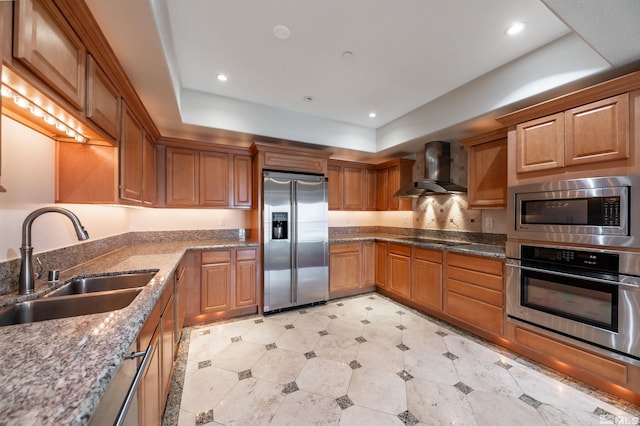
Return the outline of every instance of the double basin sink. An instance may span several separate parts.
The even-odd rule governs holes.
[[[0,326],[20,324],[85,315],[114,311],[128,306],[151,280],[157,271],[115,275],[73,278],[70,282],[38,299],[18,303],[0,310]]]

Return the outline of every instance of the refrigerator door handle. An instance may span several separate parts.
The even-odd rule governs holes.
[[[298,260],[297,255],[298,249],[297,245],[298,239],[297,218],[297,200],[298,182],[292,179],[291,192],[291,219],[290,223],[291,241],[291,246],[292,254],[290,262],[291,262],[291,299],[292,303],[297,303],[297,272]]]

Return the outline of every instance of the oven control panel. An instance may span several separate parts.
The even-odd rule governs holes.
[[[543,262],[549,266],[579,268],[612,273],[619,273],[619,255],[614,253],[607,253],[561,248],[521,245],[521,259],[525,264],[527,261],[534,262]]]

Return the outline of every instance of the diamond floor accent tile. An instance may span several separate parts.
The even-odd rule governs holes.
[[[265,348],[268,350],[272,350],[277,348],[277,347],[276,343],[272,343],[265,345]]]
[[[339,318],[337,316],[332,314],[332,315],[327,316],[331,319],[335,319]]]
[[[197,426],[201,426],[211,422],[213,422],[213,409],[212,409],[205,412],[198,413],[196,417],[196,421],[195,425]]]
[[[238,373],[238,378],[239,380],[243,380],[248,379],[252,377],[252,373],[251,370],[245,370]]]
[[[362,320],[360,321],[361,323],[367,325],[365,324],[370,324],[370,321],[369,321],[365,319],[366,320]]]
[[[411,374],[404,370],[399,372],[396,374],[406,382],[414,378]]]
[[[311,351],[304,354],[304,355],[307,360],[310,359],[317,357],[317,356],[314,351]]]
[[[368,306],[364,308],[368,311],[374,310],[373,309],[373,308]]]
[[[519,399],[535,409],[537,409],[541,404],[541,402],[540,402],[534,398],[526,394],[522,394],[519,398]]]
[[[407,313],[403,311],[397,311],[395,312],[399,315],[404,315]]]
[[[369,296],[368,299],[373,300],[377,299],[373,296]]]
[[[231,342],[234,343],[242,341],[242,337],[241,336],[231,337]]]
[[[284,394],[289,394],[295,392],[299,390],[299,388],[296,382],[294,381],[295,382],[291,382],[284,385],[282,392]]]
[[[399,349],[404,352],[405,351],[409,350],[410,348],[407,346],[403,344],[398,344],[400,345],[395,346]]]
[[[455,360],[459,358],[459,357],[454,354],[450,352],[445,352],[447,353],[443,353],[442,355],[451,360]]]
[[[361,336],[360,337],[356,337],[358,338],[354,339],[360,343],[364,343],[368,340],[367,339]]]
[[[403,325],[399,325],[395,327],[398,328],[400,330],[406,330],[407,328],[407,327]]]
[[[448,335],[448,333],[442,331],[438,331],[435,333],[442,337],[444,337]]]
[[[208,330],[203,330],[200,332],[200,336],[207,335],[209,335],[211,332],[211,330],[207,329]]]
[[[288,324],[284,326],[286,330],[287,329],[291,329],[295,328],[293,324]]]
[[[300,310],[297,312],[300,314],[306,314],[308,311],[304,309]]]
[[[613,422],[615,421],[616,417],[611,413],[599,407],[597,407],[593,412],[594,414],[599,416],[600,418],[600,423],[603,424],[608,424],[605,422],[610,422],[610,424],[614,424]]]
[[[198,363],[198,369],[200,369],[204,368],[209,367],[212,365],[212,361],[210,360],[206,360]]]
[[[455,387],[460,391],[465,394],[468,394],[472,392],[473,390],[474,389],[461,382],[459,382],[454,385],[454,387]]]
[[[324,330],[320,330],[322,331],[318,331],[318,334],[321,336],[325,336],[329,334],[328,331]]]
[[[255,322],[253,323],[257,324],[264,323],[264,320],[262,319],[257,319],[253,321]]]
[[[345,305],[342,303],[337,303],[336,306],[342,307]]]
[[[508,370],[513,367],[512,366],[512,365],[508,363],[501,360],[500,360],[496,362],[495,361],[495,365],[497,365],[507,370]]]
[[[353,360],[349,362],[348,365],[354,370],[358,368],[361,368],[362,366],[357,360]]]
[[[348,395],[345,395],[335,399],[340,408],[344,410],[354,405],[353,401],[350,399]]]
[[[414,426],[418,424],[419,422],[417,418],[409,411],[407,410],[402,413],[398,414],[398,418],[406,425],[410,426]]]

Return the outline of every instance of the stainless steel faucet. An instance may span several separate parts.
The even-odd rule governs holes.
[[[35,283],[32,258],[33,247],[31,245],[31,227],[34,220],[38,217],[45,213],[54,212],[62,214],[68,217],[73,223],[78,240],[82,241],[90,238],[87,232],[76,215],[67,209],[56,207],[46,207],[35,210],[24,219],[22,230],[22,247],[20,248],[21,256],[21,266],[19,280],[19,295],[25,295],[34,292]]]

